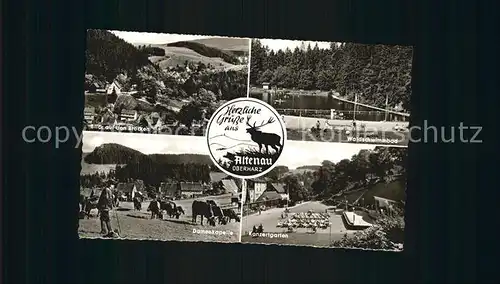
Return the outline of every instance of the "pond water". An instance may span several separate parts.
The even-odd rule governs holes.
[[[337,98],[324,92],[319,92],[314,95],[305,94],[277,93],[251,91],[250,96],[262,100],[275,108],[281,113],[288,115],[298,115],[320,117],[330,118],[331,110],[335,110],[334,118],[339,119],[347,119],[352,120],[354,117],[354,104]],[[391,121],[408,121],[409,117],[392,113],[387,113],[381,110],[376,110],[358,104],[356,107],[355,119],[369,121],[380,121],[384,120]]]

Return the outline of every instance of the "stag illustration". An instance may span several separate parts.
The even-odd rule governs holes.
[[[246,124],[250,127],[245,130],[251,135],[251,140],[259,145],[259,152],[262,152],[262,146],[265,146],[266,153],[269,153],[268,145],[272,148],[278,153],[278,147],[282,147],[281,141],[281,137],[279,135],[272,133],[266,133],[259,130],[262,127],[271,123],[275,122],[275,119],[271,117],[268,121],[257,126],[255,121],[252,126],[250,123],[250,118],[252,117],[248,115]]]

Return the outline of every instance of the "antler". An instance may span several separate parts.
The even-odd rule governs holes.
[[[273,117],[270,117],[267,122],[264,122],[258,126],[255,127],[257,128],[262,127],[264,126],[272,123],[276,121],[275,120]]]
[[[251,115],[248,115],[247,118],[246,124],[250,127],[254,127],[251,125],[250,126],[249,120],[250,122]]]

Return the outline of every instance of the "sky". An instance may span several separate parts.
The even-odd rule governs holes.
[[[206,38],[212,38],[217,36],[191,35],[159,33],[135,32],[119,31],[111,30],[112,33],[126,41],[133,44],[164,44],[181,41],[187,41]],[[261,43],[276,51],[280,49],[284,50],[288,47],[292,50],[301,45],[302,41],[296,40],[261,39],[260,39]],[[310,43],[312,48],[317,42],[319,48],[329,48],[331,42],[309,41],[304,41],[306,47]]]
[[[155,33],[137,32],[115,31],[109,31],[117,36],[130,43],[135,44],[163,44],[181,41],[186,41],[199,39],[206,38],[211,38],[215,36],[188,35],[177,34]]]
[[[145,154],[200,154],[209,155],[205,137],[147,134],[123,133],[101,132],[89,132],[87,131],[83,133],[83,144],[82,149],[84,153],[92,152],[96,146],[106,143],[116,143],[139,151]],[[320,165],[322,161],[327,160],[336,163],[343,159],[349,159],[363,149],[374,149],[376,145],[346,143],[310,142],[308,141],[287,141],[284,147],[284,153],[279,157],[278,165],[282,165],[294,169],[301,166],[310,165]]]
[[[289,49],[293,51],[296,47],[300,47],[302,41],[298,40],[290,40],[268,39],[260,39],[260,40],[262,44],[267,46],[272,50],[276,51],[281,50],[279,49],[284,50],[288,47]],[[330,42],[310,41],[304,41],[306,48],[309,43],[311,44],[311,48],[315,48],[314,47],[317,42],[320,49],[326,49],[330,47]]]

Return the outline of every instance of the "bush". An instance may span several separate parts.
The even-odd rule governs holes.
[[[377,220],[373,226],[360,232],[357,232],[349,236],[346,234],[341,240],[332,242],[332,246],[336,247],[347,248],[381,249],[390,250],[401,250],[403,246],[401,246],[404,241],[404,229],[405,225],[403,216],[397,216],[393,217],[385,215],[383,217]]]

